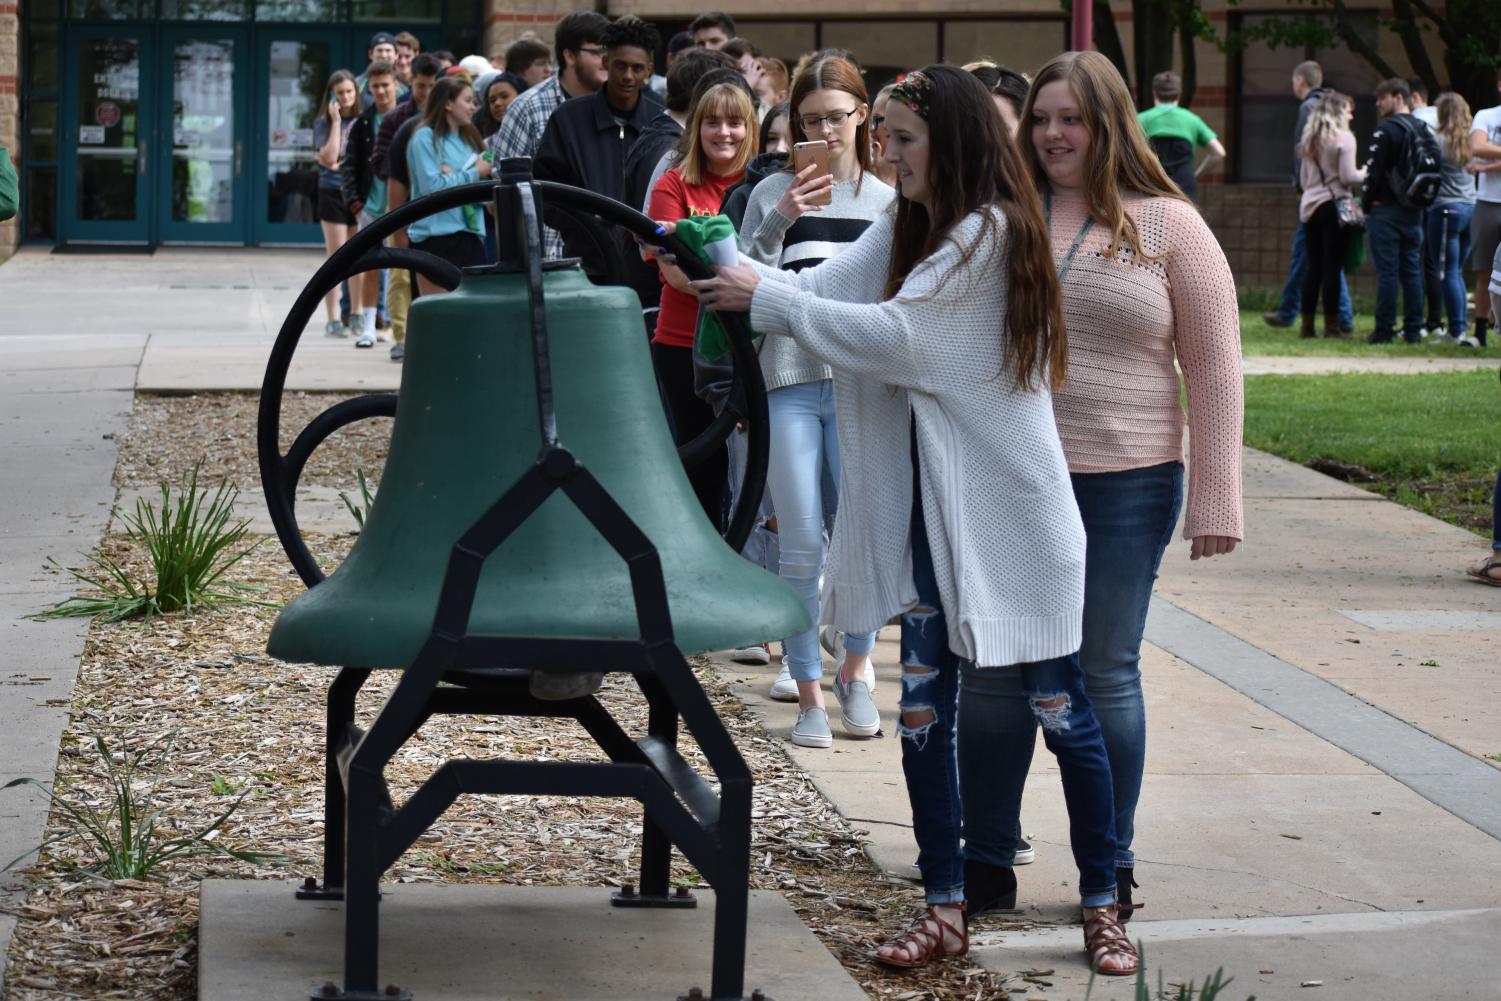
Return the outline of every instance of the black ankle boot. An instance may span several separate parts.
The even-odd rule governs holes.
[[[971,917],[993,910],[1008,910],[1016,908],[1017,881],[1012,867],[996,866],[968,859],[964,864],[965,894],[968,905],[967,914]]]
[[[1121,924],[1128,923],[1134,911],[1144,905],[1133,903],[1132,890],[1139,886],[1134,879],[1134,869],[1118,867],[1116,871],[1118,892],[1117,893],[1118,920]]]

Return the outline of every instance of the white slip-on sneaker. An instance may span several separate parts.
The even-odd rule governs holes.
[[[784,663],[781,667],[777,677],[771,686],[769,694],[773,700],[787,702],[798,702],[798,690],[796,681],[791,678],[788,666]]]
[[[771,660],[770,651],[762,644],[753,644],[732,650],[732,660],[738,663],[763,666],[769,664]]]

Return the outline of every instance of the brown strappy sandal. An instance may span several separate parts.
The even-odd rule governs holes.
[[[1084,910],[1084,929],[1085,949],[1092,971],[1103,976],[1123,976],[1134,975],[1138,970],[1140,962],[1136,948],[1130,941],[1118,919],[1117,908],[1112,906],[1107,908],[1089,908]]]
[[[1501,552],[1493,552],[1492,554],[1466,570],[1467,575],[1485,584],[1492,586],[1501,586],[1501,576],[1495,576],[1492,572],[1501,570]]]
[[[925,965],[933,960],[962,956],[968,953],[967,904],[960,904],[960,928],[956,928],[937,914],[935,908],[930,906],[922,917],[907,931],[897,938],[882,944],[881,948],[894,947],[910,952],[910,947],[916,947],[916,958],[909,960],[883,956],[877,951],[871,955],[876,961],[890,966],[908,968]],[[959,940],[959,947],[954,951],[943,951],[944,933],[949,933]],[[929,921],[939,926],[936,934],[928,927]]]

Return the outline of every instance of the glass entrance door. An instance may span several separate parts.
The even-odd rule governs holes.
[[[157,174],[160,224],[159,237],[162,242],[246,243],[248,219],[245,130],[245,76],[249,66],[245,32],[237,28],[205,25],[188,28],[166,28],[160,33],[161,75],[158,85],[163,101],[159,135],[162,165]]]
[[[73,35],[68,50],[67,78],[74,83],[63,111],[64,135],[62,169],[62,239],[76,241],[149,244],[152,240],[153,172],[161,168],[151,142],[154,124],[149,95],[143,94],[144,68],[154,65],[150,34],[142,28],[99,28],[82,29]]]
[[[258,87],[252,182],[254,186],[252,239],[256,243],[319,243],[323,239],[316,215],[318,172],[313,141],[313,124],[326,102],[323,96],[329,76],[342,56],[341,33],[335,29],[260,28],[257,40]]]

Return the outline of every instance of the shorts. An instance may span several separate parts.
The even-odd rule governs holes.
[[[355,225],[356,220],[345,204],[340,189],[321,185],[318,189],[317,214],[318,221],[349,226]]]
[[[485,265],[486,261],[483,243],[480,237],[467,230],[448,234],[437,235],[410,244],[411,249],[426,252],[439,257],[460,268]]]
[[[1470,263],[1472,271],[1479,273],[1489,273],[1492,268],[1493,259],[1501,239],[1501,202],[1476,201],[1471,223],[1470,233],[1472,244]]]

